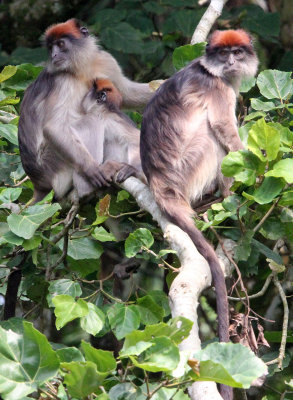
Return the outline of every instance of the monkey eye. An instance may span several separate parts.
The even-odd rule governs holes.
[[[228,54],[227,50],[222,49],[222,50],[219,51],[219,55],[222,56],[226,56]]]
[[[57,42],[59,48],[64,48],[65,44],[66,43],[62,40],[59,40],[58,43]]]
[[[103,90],[107,92],[112,92],[112,88],[104,88]]]
[[[243,51],[241,49],[237,49],[233,51],[234,55],[238,55],[242,54]]]

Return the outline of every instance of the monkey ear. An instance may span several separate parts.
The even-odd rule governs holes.
[[[80,31],[84,37],[85,37],[89,36],[89,32],[87,28],[86,27],[82,27],[81,26]]]

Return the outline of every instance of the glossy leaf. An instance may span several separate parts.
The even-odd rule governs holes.
[[[82,238],[75,237],[71,237],[68,242],[68,250],[67,254],[75,260],[90,259],[99,259],[103,252],[103,248],[100,243],[88,237],[80,237]],[[60,240],[56,245],[62,250],[63,248],[63,240]]]
[[[142,248],[142,246],[149,248],[151,247],[154,241],[154,239],[151,233],[148,229],[144,228],[140,228],[138,229],[132,233],[131,232],[125,242],[125,253],[128,258],[134,257]]]
[[[20,188],[7,188],[3,190],[2,190],[0,194],[0,201],[3,203],[8,203],[16,201],[19,197],[22,191],[22,189]]]
[[[67,371],[64,377],[64,382],[70,395],[77,399],[83,399],[91,394],[99,391],[99,387],[104,379],[98,375],[97,371],[96,366],[93,362],[88,361],[86,362],[79,362],[61,363],[61,368]]]
[[[17,146],[18,146],[18,139],[17,132],[18,130],[16,125],[10,124],[0,124],[0,136],[6,139],[13,144]]]
[[[254,124],[249,132],[248,143],[248,147],[252,152],[258,156],[261,161],[265,161],[266,159],[270,161],[274,160],[277,156],[279,151],[280,143],[280,135],[279,131],[272,126],[268,125],[263,118]]]
[[[116,369],[117,364],[112,352],[99,349],[96,349],[93,347],[88,343],[84,341],[82,341],[81,346],[83,351],[85,355],[86,360],[89,361],[93,362],[96,366],[99,373],[103,373],[105,377],[110,373]]]
[[[89,312],[86,316],[82,317],[80,321],[81,328],[87,332],[92,335],[96,335],[97,334],[101,331],[104,325],[105,321],[105,315],[102,310],[101,311],[98,307],[91,303],[87,303]]]
[[[0,393],[5,400],[15,400],[22,399],[28,394],[32,393],[39,386],[47,380],[54,377],[58,370],[59,364],[57,356],[51,347],[45,336],[35,329],[31,323],[27,322],[23,322],[23,334],[16,333],[10,330],[6,330],[0,327]]]
[[[137,300],[137,307],[140,314],[141,322],[146,325],[153,324],[154,324],[162,320],[164,316],[164,312],[163,308],[156,304],[155,300],[151,297],[152,296],[147,295],[143,297],[138,299]]]
[[[97,227],[96,229],[95,227],[94,233],[91,235],[97,240],[103,242],[112,241],[116,241],[116,240],[115,236],[111,233],[106,231],[103,227]]]
[[[85,361],[85,360],[81,352],[75,347],[67,347],[60,349],[56,350],[56,353],[61,363],[62,362],[83,361]]]
[[[136,329],[138,329],[140,322],[140,316],[139,312],[135,306],[126,306],[122,304],[116,304],[108,309],[107,313],[111,328],[114,330],[115,335],[119,340],[125,337],[127,334]]]
[[[192,372],[188,373],[195,381],[214,381],[232,386],[232,387],[249,388],[252,382],[257,378],[264,374],[267,370],[267,366],[246,347],[240,344],[224,343],[212,343],[199,352],[195,353],[194,358],[200,361],[200,374],[199,376]]]
[[[289,158],[278,161],[276,164],[275,163],[272,170],[268,171],[265,175],[268,177],[277,177],[284,178],[287,183],[293,183],[293,159]]]
[[[88,305],[84,300],[80,299],[76,301],[69,295],[58,295],[53,298],[52,301],[55,307],[54,311],[56,318],[56,328],[59,330],[69,322],[77,318],[81,318],[88,314],[89,310]]]
[[[16,72],[17,70],[17,66],[16,66],[9,65],[4,67],[0,74],[0,83],[1,83],[13,76]]]
[[[179,70],[187,65],[193,60],[203,55],[205,51],[206,43],[207,42],[201,42],[203,43],[199,43],[192,45],[187,45],[178,47],[174,50],[173,55],[173,64],[176,69]]]
[[[293,85],[290,72],[286,72],[275,70],[268,70],[261,72],[258,76],[257,80],[257,84],[259,88],[262,95],[268,99],[286,99],[289,95],[292,96],[293,92]]]
[[[261,186],[256,189],[251,196],[254,200],[255,201],[260,204],[267,204],[272,202],[281,192],[285,184],[283,180],[279,178],[270,177],[266,177],[262,183]]]
[[[69,279],[57,279],[59,280],[51,281],[49,284],[47,299],[49,306],[52,307],[54,306],[52,300],[55,296],[63,294],[64,295],[68,295],[74,298],[81,296],[82,292],[81,288],[79,283],[71,280]]]
[[[49,218],[55,214],[62,207],[58,204],[53,204],[51,205],[46,204],[42,205],[35,205],[28,208],[20,214],[10,214],[7,220],[10,228],[13,233],[26,239],[32,238],[35,232],[39,226]]]

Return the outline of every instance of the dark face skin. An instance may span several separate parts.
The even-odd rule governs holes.
[[[72,41],[68,38],[64,37],[64,38],[57,39],[52,41],[48,44],[48,48],[50,56],[51,61],[54,66],[55,67],[59,69],[61,68],[63,69],[68,67],[70,63],[70,54],[72,54],[73,49],[73,45]]]
[[[239,64],[245,60],[245,50],[240,47],[223,47],[218,50],[216,54],[216,57],[219,62],[224,65],[224,70],[238,70],[237,65],[239,68]]]

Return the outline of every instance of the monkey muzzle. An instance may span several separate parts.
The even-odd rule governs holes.
[[[102,90],[104,91],[101,91],[97,92],[96,97],[96,99],[98,103],[102,103],[106,102],[107,98],[107,94],[106,91]]]

